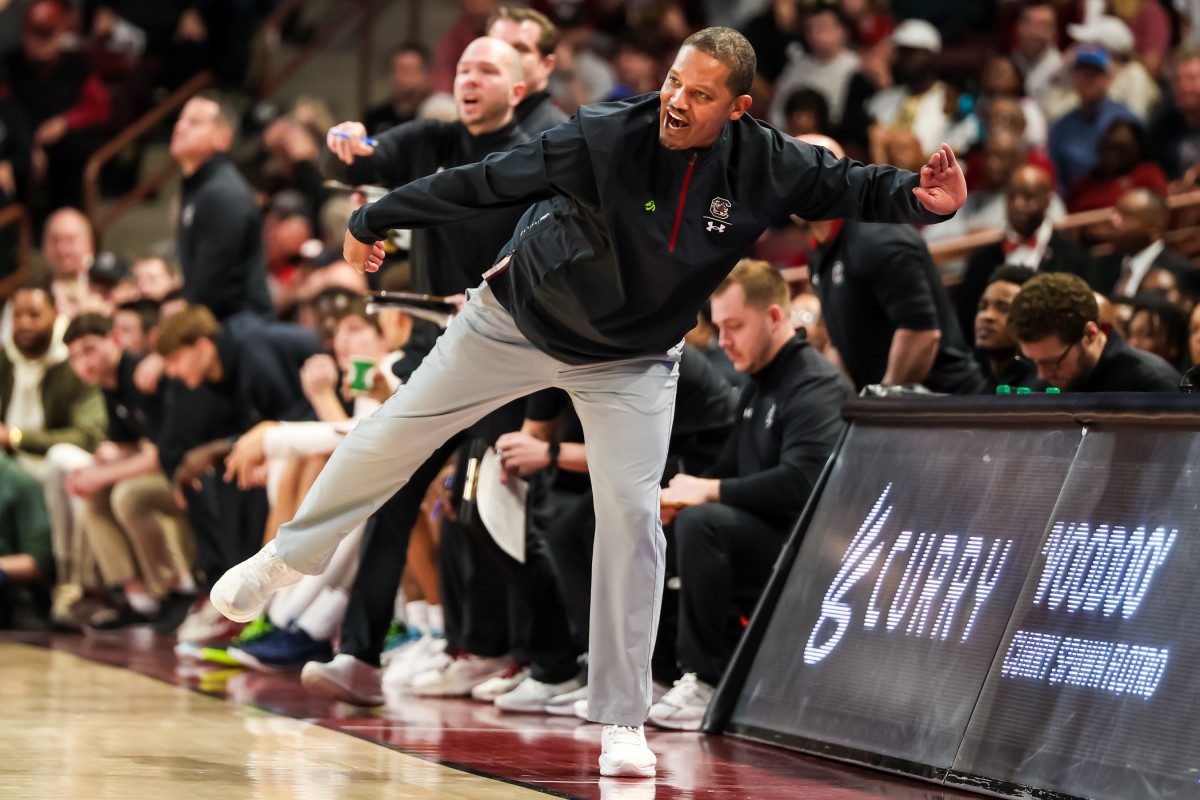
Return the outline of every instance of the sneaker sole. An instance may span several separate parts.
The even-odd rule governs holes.
[[[304,669],[301,673],[301,682],[305,689],[313,694],[358,706],[367,707],[378,707],[385,705],[385,698],[381,695],[366,697],[356,695],[340,684],[317,671]]]
[[[248,669],[265,674],[279,674],[299,671],[302,666],[290,667],[277,667],[265,664],[251,654],[231,646],[227,651],[228,656],[240,665]]]
[[[645,767],[623,761],[611,761],[601,754],[599,761],[601,776],[609,777],[653,778],[656,773],[656,764]]]

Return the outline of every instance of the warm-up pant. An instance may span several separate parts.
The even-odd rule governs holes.
[[[787,530],[743,509],[718,503],[708,503],[682,509],[674,521],[675,554],[681,585],[676,655],[681,671],[696,673],[699,679],[713,686],[717,685],[731,658],[741,628],[737,620],[739,612],[748,613],[770,577],[774,564],[787,539]]]
[[[558,387],[569,393],[587,440],[597,522],[594,550],[589,655],[589,718],[605,724],[641,725],[651,703],[651,662],[665,572],[665,541],[659,520],[658,497],[671,427],[678,372],[679,349],[657,356],[579,366],[567,365],[532,346],[486,286],[477,291],[409,381],[375,413],[361,421],[338,447],[292,521],[282,527],[276,543],[280,557],[293,568],[311,574],[321,571],[340,539],[379,508],[445,440],[504,404],[543,388]]]

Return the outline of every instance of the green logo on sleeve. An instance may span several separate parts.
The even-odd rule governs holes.
[[[655,202],[652,200],[645,203],[644,207],[646,211],[651,212],[656,210]]]

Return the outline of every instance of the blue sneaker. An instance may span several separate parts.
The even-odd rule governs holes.
[[[247,668],[266,673],[299,671],[308,661],[329,662],[333,657],[332,647],[328,641],[317,641],[303,631],[298,630],[280,630],[273,635],[260,641],[240,646],[231,646],[227,651],[230,657]]]

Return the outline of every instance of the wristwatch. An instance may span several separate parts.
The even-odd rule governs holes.
[[[560,449],[560,443],[556,441],[552,441],[548,443],[549,463],[549,468],[557,468]]]
[[[11,427],[9,429],[8,446],[15,451],[19,449],[21,443],[23,438],[23,433],[19,428]]]

